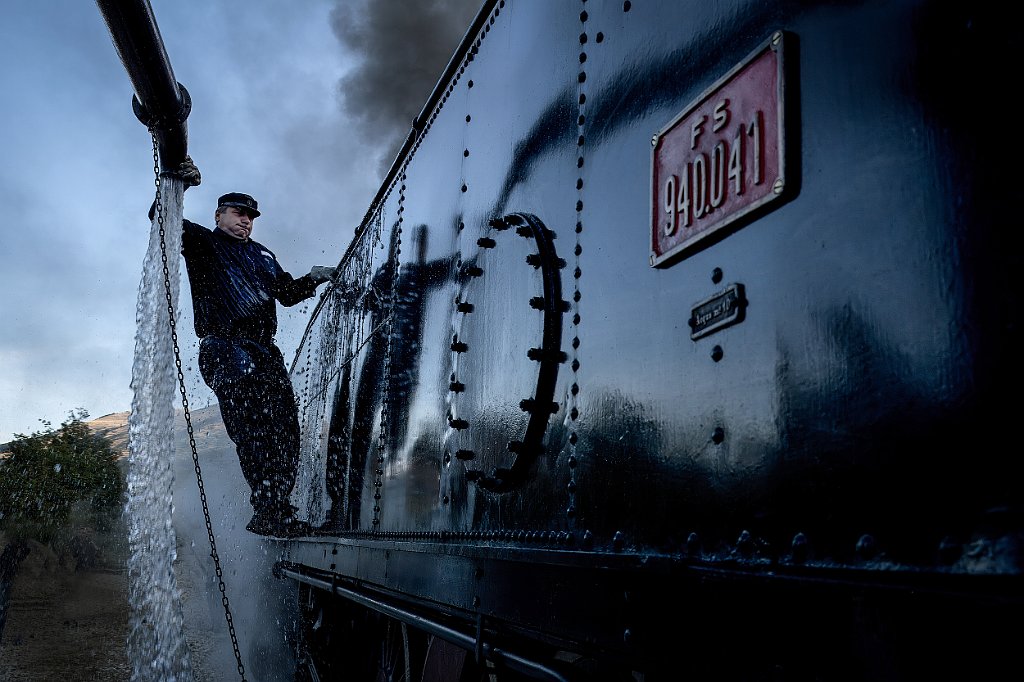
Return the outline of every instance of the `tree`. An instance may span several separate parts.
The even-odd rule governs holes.
[[[92,432],[85,422],[88,413],[80,408],[69,413],[69,418],[56,430],[48,421],[43,421],[44,429],[28,436],[16,434],[7,452],[0,456],[0,529],[7,541],[0,558],[0,635],[6,618],[10,587],[19,565],[28,553],[28,539],[48,544],[68,521],[73,507],[78,501],[87,501],[95,521],[101,524],[120,508],[124,482],[116,463],[117,454],[109,438]]]

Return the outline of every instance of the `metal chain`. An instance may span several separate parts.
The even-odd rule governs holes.
[[[183,410],[205,522],[220,593],[231,643],[237,664],[237,670],[243,681],[246,682],[244,667],[234,626],[222,570],[216,546],[198,455],[193,426],[191,419],[176,329],[175,313],[172,296],[166,244],[160,176],[158,144],[155,134],[151,130],[156,192],[155,213],[158,223],[165,294],[179,390],[182,400]]]

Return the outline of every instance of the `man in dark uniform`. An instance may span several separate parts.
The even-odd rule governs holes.
[[[246,529],[260,535],[293,536],[308,533],[309,525],[297,519],[289,498],[296,479],[299,452],[299,427],[296,401],[282,354],[273,340],[277,330],[276,302],[289,307],[315,295],[317,286],[333,278],[336,269],[315,265],[308,274],[296,279],[283,270],[272,251],[250,238],[254,221],[260,214],[256,200],[246,194],[234,192],[220,196],[214,216],[215,230],[184,220],[182,250],[191,287],[196,334],[200,338],[199,367],[204,380],[217,396],[226,431],[235,444],[241,468],[251,491],[250,501],[255,512]],[[201,183],[198,170],[189,158],[174,174],[183,179],[186,188]]]

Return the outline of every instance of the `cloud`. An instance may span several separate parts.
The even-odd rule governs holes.
[[[331,12],[331,27],[343,46],[352,53],[358,64],[339,81],[338,90],[344,111],[355,121],[361,133],[376,141],[383,150],[380,160],[384,171],[391,165],[411,125],[481,6],[480,0],[423,0],[418,2],[376,1],[362,0],[362,2],[339,2]]]

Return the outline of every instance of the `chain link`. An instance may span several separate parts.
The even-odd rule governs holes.
[[[209,509],[200,467],[196,442],[189,407],[176,329],[175,313],[172,296],[166,244],[157,137],[151,132],[153,143],[153,154],[156,191],[155,214],[158,221],[165,294],[179,390],[182,400],[183,410],[205,522],[220,593],[226,621],[239,676],[246,682],[245,671],[234,626],[222,570],[215,541]]]

